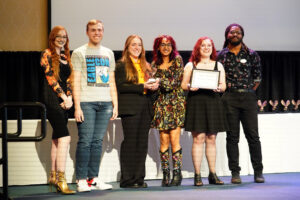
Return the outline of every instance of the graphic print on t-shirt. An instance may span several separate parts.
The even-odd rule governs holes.
[[[105,87],[109,87],[109,57],[105,56],[95,55],[86,55],[87,73],[87,84],[88,86]]]

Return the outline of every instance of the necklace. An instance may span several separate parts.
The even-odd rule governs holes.
[[[210,59],[209,61],[201,61],[200,63],[207,65],[205,64],[210,64],[211,63]]]

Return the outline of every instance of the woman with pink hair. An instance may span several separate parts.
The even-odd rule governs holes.
[[[212,39],[205,37],[201,37],[195,45],[193,51],[189,60],[190,62],[186,64],[184,71],[184,75],[182,83],[182,89],[189,91],[187,99],[187,106],[185,126],[185,130],[191,132],[193,137],[192,154],[193,163],[195,171],[194,184],[196,186],[203,186],[200,171],[203,154],[203,147],[205,142],[205,151],[209,169],[209,174],[208,179],[210,184],[221,185],[225,183],[217,177],[215,168],[216,158],[216,136],[218,132],[226,131],[227,127],[225,114],[219,93],[224,92],[226,88],[225,77],[225,73],[222,64],[216,61],[216,50]],[[217,88],[213,90],[209,89],[196,88],[190,87],[190,81],[192,72],[194,69],[213,70],[220,72],[220,79]]]
[[[160,150],[161,164],[163,175],[162,186],[177,186],[181,185],[182,176],[181,172],[182,160],[182,149],[180,145],[180,140],[181,128],[183,127],[185,118],[185,97],[183,89],[181,87],[181,83],[183,76],[183,61],[176,48],[176,44],[173,38],[168,35],[161,35],[155,39],[153,47],[153,58],[152,67],[156,72],[153,77],[160,80],[160,85],[156,95],[158,96],[154,104],[154,117],[152,123],[152,127],[158,129],[160,134]],[[169,152],[169,147],[170,143],[172,149],[173,171],[173,178],[170,182]]]

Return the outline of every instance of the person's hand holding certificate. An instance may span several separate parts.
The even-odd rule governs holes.
[[[219,82],[219,78],[220,72],[218,71],[212,70],[194,69],[193,68],[190,85],[191,88],[195,88],[208,89],[215,90],[218,88]]]

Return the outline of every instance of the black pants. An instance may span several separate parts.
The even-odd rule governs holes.
[[[249,147],[249,149],[252,165],[255,172],[262,172],[263,168],[262,161],[261,145],[258,132],[257,106],[257,102],[256,95],[250,92],[241,92],[243,93],[235,92],[226,92],[222,97],[226,110],[229,127],[229,131],[227,131],[227,142],[226,146],[229,165],[229,169],[234,173],[240,171],[241,169],[239,165],[239,150],[238,146],[240,135],[240,121],[242,124],[243,128]]]
[[[148,135],[150,127],[151,119],[148,106],[144,106],[141,111],[134,115],[127,115],[121,116],[122,125],[123,127],[124,139],[121,145],[120,159],[121,167],[121,175],[120,186],[123,187],[136,183],[141,184],[144,182],[145,172],[145,163],[147,154],[148,146]]]

